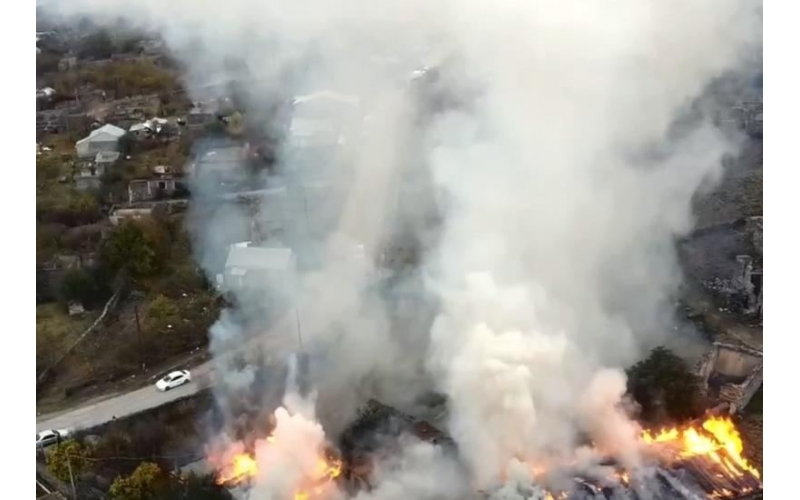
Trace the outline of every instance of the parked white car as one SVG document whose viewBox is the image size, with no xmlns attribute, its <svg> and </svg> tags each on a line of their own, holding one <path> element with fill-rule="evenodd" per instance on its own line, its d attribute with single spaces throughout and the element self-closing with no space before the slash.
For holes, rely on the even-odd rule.
<svg viewBox="0 0 800 500">
<path fill-rule="evenodd" d="M 66 439 L 69 434 L 68 430 L 60 429 L 62 430 L 45 430 L 37 433 L 36 438 L 36 446 L 41 448 L 47 447 L 56 443 L 61 439 Z"/>
<path fill-rule="evenodd" d="M 155 383 L 157 390 L 164 392 L 190 382 L 191 378 L 190 372 L 187 370 L 181 370 L 177 371 L 173 371 Z"/>
</svg>

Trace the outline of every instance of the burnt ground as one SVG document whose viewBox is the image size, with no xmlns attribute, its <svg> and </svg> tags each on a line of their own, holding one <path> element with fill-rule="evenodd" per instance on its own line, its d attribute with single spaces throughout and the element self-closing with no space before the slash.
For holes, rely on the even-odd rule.
<svg viewBox="0 0 800 500">
<path fill-rule="evenodd" d="M 694 212 L 697 218 L 696 227 L 703 228 L 729 222 L 746 217 L 763 215 L 763 143 L 761 139 L 750 138 L 744 144 L 738 157 L 727 163 L 722 180 L 711 192 L 697 196 L 694 202 Z"/>
<path fill-rule="evenodd" d="M 752 233 L 748 231 L 745 222 L 741 220 L 732 223 L 719 225 L 695 232 L 689 239 L 681 245 L 681 251 L 684 269 L 688 279 L 695 283 L 702 284 L 716 279 L 730 280 L 738 270 L 737 255 L 754 255 L 758 252 L 753 242 Z"/>
<path fill-rule="evenodd" d="M 737 427 L 740 431 L 744 446 L 744 450 L 743 454 L 761 474 L 763 478 L 764 471 L 763 468 L 763 417 L 759 414 L 749 414 L 747 413 L 737 418 Z"/>
<path fill-rule="evenodd" d="M 739 156 L 727 163 L 722 181 L 711 191 L 697 196 L 693 203 L 697 229 L 678 245 L 686 285 L 682 299 L 688 307 L 690 316 L 700 321 L 701 326 L 713 336 L 719 335 L 736 337 L 760 344 L 761 340 L 761 326 L 758 318 L 750 318 L 736 312 L 736 308 L 720 292 L 720 285 L 730 281 L 738 267 L 736 260 L 736 255 L 750 255 L 755 257 L 754 265 L 761 266 L 761 253 L 755 246 L 745 219 L 763 215 L 763 143 L 761 139 L 750 138 L 744 144 Z"/>
<path fill-rule="evenodd" d="M 689 315 L 713 339 L 763 350 L 763 332 L 760 320 L 744 316 L 727 307 L 726 301 L 708 283 L 717 280 L 730 280 L 737 268 L 736 255 L 752 255 L 760 257 L 760 252 L 754 248 L 752 236 L 741 222 L 746 217 L 763 216 L 763 143 L 761 139 L 749 139 L 738 157 L 728 165 L 721 183 L 711 192 L 696 198 L 694 206 L 698 229 L 680 245 L 680 253 L 686 285 L 682 299 Z M 763 389 L 758 392 L 749 405 L 736 419 L 744 444 L 744 454 L 763 475 Z"/>
</svg>

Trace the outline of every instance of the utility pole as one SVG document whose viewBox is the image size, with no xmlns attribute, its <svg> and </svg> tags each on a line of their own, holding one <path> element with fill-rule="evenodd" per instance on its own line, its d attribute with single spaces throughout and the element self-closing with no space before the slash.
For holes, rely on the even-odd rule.
<svg viewBox="0 0 800 500">
<path fill-rule="evenodd" d="M 311 232 L 311 231 L 309 219 L 307 199 L 306 188 L 304 184 L 302 187 L 302 193 L 304 205 L 304 210 L 307 227 L 307 232 L 309 236 Z"/>
<path fill-rule="evenodd" d="M 145 366 L 143 359 L 142 344 L 141 339 L 141 332 L 139 316 L 138 305 L 134 307 L 136 326 L 137 332 L 137 347 L 139 360 L 141 364 L 143 371 Z"/>
<path fill-rule="evenodd" d="M 302 337 L 300 320 L 299 313 L 299 309 L 296 305 L 295 308 L 297 329 L 299 344 L 300 349 L 302 350 L 303 346 L 303 341 Z"/>
<path fill-rule="evenodd" d="M 71 466 L 71 461 L 70 454 L 66 453 L 67 462 L 70 479 L 72 490 L 74 500 L 78 500 L 74 478 Z"/>
</svg>

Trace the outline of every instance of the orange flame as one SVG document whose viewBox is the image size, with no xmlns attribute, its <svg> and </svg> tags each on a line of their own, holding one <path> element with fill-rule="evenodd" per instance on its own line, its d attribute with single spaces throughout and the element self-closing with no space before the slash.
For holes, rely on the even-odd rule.
<svg viewBox="0 0 800 500">
<path fill-rule="evenodd" d="M 231 463 L 224 467 L 219 471 L 217 481 L 219 484 L 238 483 L 248 478 L 253 477 L 258 473 L 257 464 L 254 458 L 247 454 L 244 453 L 235 455 L 232 459 Z"/>
<path fill-rule="evenodd" d="M 293 496 L 293 500 L 316 500 L 325 498 L 330 492 L 332 487 L 332 481 L 342 474 L 342 463 L 338 460 L 327 458 L 324 453 L 321 453 L 313 471 L 297 488 Z M 219 465 L 219 456 L 209 461 L 218 464 L 217 483 L 223 485 L 238 485 L 258 475 L 259 466 L 253 455 L 245 452 L 234 453 L 225 464 Z M 265 441 L 270 445 L 276 444 L 274 436 L 269 436 Z"/>
<path fill-rule="evenodd" d="M 760 480 L 760 473 L 742 456 L 743 446 L 741 436 L 731 419 L 711 416 L 698 427 L 692 426 L 684 428 L 664 429 L 655 434 L 645 430 L 641 437 L 645 444 L 664 444 L 675 448 L 679 457 L 685 458 L 697 456 L 704 456 L 718 464 L 729 474 L 739 477 L 749 474 Z"/>
<path fill-rule="evenodd" d="M 713 475 L 719 478 L 737 479 L 749 476 L 761 483 L 760 472 L 743 457 L 744 448 L 741 436 L 731 419 L 720 417 L 710 417 L 698 424 L 664 429 L 656 431 L 642 431 L 641 440 L 647 447 L 658 447 L 662 451 L 667 451 L 671 457 L 678 460 L 699 457 L 718 465 L 718 472 Z M 527 460 L 529 469 L 534 477 L 542 477 L 553 464 L 548 464 Z M 612 471 L 611 479 L 624 486 L 630 486 L 633 482 L 627 471 Z M 730 490 L 722 488 L 709 494 L 709 499 L 720 499 L 729 498 L 734 495 Z M 562 496 L 553 492 L 547 492 L 545 499 L 550 500 L 560 499 Z M 737 495 L 754 491 L 751 486 L 736 491 Z"/>
</svg>

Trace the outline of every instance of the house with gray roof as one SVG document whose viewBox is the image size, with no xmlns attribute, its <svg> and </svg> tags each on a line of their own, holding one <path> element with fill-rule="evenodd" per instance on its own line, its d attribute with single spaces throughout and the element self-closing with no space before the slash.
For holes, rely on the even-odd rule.
<svg viewBox="0 0 800 500">
<path fill-rule="evenodd" d="M 296 269 L 296 259 L 293 251 L 288 248 L 264 247 L 251 246 L 248 241 L 230 246 L 222 277 L 218 275 L 218 281 L 224 288 L 236 291 L 244 289 L 279 290 L 290 287 L 294 278 Z"/>
<path fill-rule="evenodd" d="M 356 97 L 327 90 L 323 90 L 312 94 L 295 97 L 292 102 L 292 117 L 290 125 L 289 138 L 291 146 L 300 148 L 313 147 L 325 147 L 341 145 L 345 140 L 346 129 L 352 126 L 351 121 L 360 118 L 358 107 L 360 103 Z"/>
<path fill-rule="evenodd" d="M 103 152 L 118 152 L 122 149 L 120 142 L 127 132 L 124 129 L 110 124 L 107 124 L 94 130 L 86 137 L 76 142 L 76 151 L 79 158 L 86 159 L 95 158 L 98 153 Z"/>
</svg>

